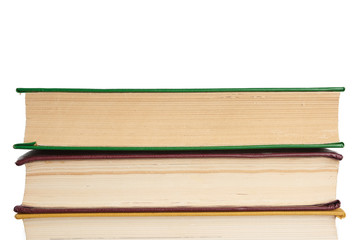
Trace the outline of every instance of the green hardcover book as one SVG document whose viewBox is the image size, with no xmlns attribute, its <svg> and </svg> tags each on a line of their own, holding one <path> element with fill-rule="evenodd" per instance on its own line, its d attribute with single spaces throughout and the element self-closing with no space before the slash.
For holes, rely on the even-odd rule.
<svg viewBox="0 0 360 240">
<path fill-rule="evenodd" d="M 24 143 L 14 145 L 15 148 L 30 149 L 118 150 L 203 150 L 293 148 L 343 147 L 343 143 L 339 142 L 338 131 L 338 106 L 340 93 L 345 89 L 337 86 L 336 88 L 257 88 L 215 89 L 96 89 L 20 88 L 16 90 L 20 93 L 26 93 L 26 126 Z"/>
</svg>

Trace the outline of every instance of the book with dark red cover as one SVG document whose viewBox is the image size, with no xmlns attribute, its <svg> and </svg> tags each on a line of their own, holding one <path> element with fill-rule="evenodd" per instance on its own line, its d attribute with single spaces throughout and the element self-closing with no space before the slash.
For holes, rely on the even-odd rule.
<svg viewBox="0 0 360 240">
<path fill-rule="evenodd" d="M 16 163 L 18 166 L 37 161 L 50 161 L 83 160 L 120 159 L 141 159 L 164 158 L 217 158 L 221 157 L 234 158 L 260 158 L 283 157 L 326 157 L 338 160 L 342 160 L 342 155 L 326 149 L 316 150 L 307 149 L 303 150 L 289 150 L 280 149 L 269 151 L 260 150 L 254 151 L 246 150 L 238 151 L 214 151 L 172 152 L 137 152 L 99 151 L 43 151 L 33 150 L 20 157 Z M 15 212 L 25 214 L 60 213 L 106 213 L 155 212 L 230 212 L 253 211 L 320 211 L 333 210 L 340 207 L 340 201 L 336 200 L 331 202 L 322 204 L 301 206 L 228 206 L 204 207 L 157 207 L 111 208 L 45 208 L 41 207 L 17 206 L 14 209 Z"/>
</svg>

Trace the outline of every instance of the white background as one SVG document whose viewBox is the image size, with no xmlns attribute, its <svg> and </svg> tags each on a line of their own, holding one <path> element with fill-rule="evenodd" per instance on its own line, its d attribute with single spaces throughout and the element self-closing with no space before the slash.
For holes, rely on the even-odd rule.
<svg viewBox="0 0 360 240">
<path fill-rule="evenodd" d="M 338 197 L 347 213 L 347 219 L 337 221 L 339 239 L 360 239 L 360 200 L 359 196 L 360 176 L 359 142 L 360 64 L 360 1 L 291 1 L 209 1 L 157 1 L 153 0 L 143 1 L 65 1 L 38 1 L 34 0 L 20 1 L 13 0 L 0 2 L 0 48 L 1 144 L 0 175 L 1 239 L 25 239 L 22 222 L 14 219 L 13 206 L 21 203 L 24 186 L 25 168 L 15 166 L 14 161 L 26 151 L 12 149 L 12 144 L 22 142 L 25 122 L 24 96 L 15 92 L 16 87 L 113 88 L 163 88 L 294 87 L 346 86 L 346 91 L 341 95 L 340 108 L 340 139 L 345 142 L 345 148 L 338 151 L 344 155 L 339 171 Z"/>
</svg>

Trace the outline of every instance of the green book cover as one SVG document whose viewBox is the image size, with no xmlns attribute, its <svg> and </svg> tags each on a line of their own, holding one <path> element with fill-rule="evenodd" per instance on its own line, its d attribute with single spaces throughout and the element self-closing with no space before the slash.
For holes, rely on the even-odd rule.
<svg viewBox="0 0 360 240">
<path fill-rule="evenodd" d="M 18 88 L 15 90 L 19 93 L 44 92 L 97 92 L 101 93 L 122 92 L 311 92 L 330 91 L 341 92 L 345 91 L 345 87 L 315 87 L 313 88 L 205 88 L 191 89 L 193 88 L 185 89 L 187 88 L 181 89 L 101 89 L 69 88 Z"/>
<path fill-rule="evenodd" d="M 143 146 L 130 147 L 122 146 L 55 146 L 39 145 L 35 142 L 28 143 L 21 143 L 13 145 L 15 149 L 27 149 L 50 150 L 110 150 L 133 151 L 166 151 L 189 150 L 230 150 L 253 149 L 303 148 L 340 148 L 344 147 L 344 143 L 340 142 L 317 144 L 282 144 L 260 145 L 249 145 L 227 146 L 159 146 L 161 147 Z M 79 93 L 133 93 L 177 93 L 224 92 L 341 92 L 346 89 L 343 87 L 316 87 L 314 88 L 214 88 L 192 89 L 89 89 L 81 88 L 77 89 L 73 88 L 18 88 L 15 90 L 19 93 L 40 93 L 45 92 L 52 93 L 50 92 Z"/>
<path fill-rule="evenodd" d="M 289 149 L 294 148 L 298 149 L 305 148 L 343 148 L 345 143 L 341 142 L 322 144 L 288 144 L 266 145 L 254 145 L 232 146 L 204 146 L 184 147 L 178 146 L 180 147 L 112 147 L 90 146 L 45 146 L 37 145 L 35 141 L 31 143 L 19 143 L 12 146 L 16 149 L 25 149 L 48 150 L 96 150 L 119 151 L 185 151 L 208 150 L 244 150 L 267 149 L 277 149 L 284 148 Z"/>
</svg>

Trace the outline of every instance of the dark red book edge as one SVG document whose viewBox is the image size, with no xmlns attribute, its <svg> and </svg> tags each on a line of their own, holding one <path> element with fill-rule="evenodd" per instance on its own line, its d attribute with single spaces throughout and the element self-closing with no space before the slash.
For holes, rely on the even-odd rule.
<svg viewBox="0 0 360 240">
<path fill-rule="evenodd" d="M 14 208 L 15 212 L 23 214 L 30 214 L 63 213 L 136 213 L 159 212 L 236 212 L 259 211 L 310 211 L 333 210 L 339 208 L 341 204 L 339 200 L 337 200 L 324 204 L 311 205 L 307 206 L 265 206 L 243 207 L 230 206 L 208 207 L 164 207 L 122 208 L 51 208 L 31 207 L 19 205 Z"/>
<path fill-rule="evenodd" d="M 111 151 L 107 152 L 101 151 L 46 151 L 33 150 L 20 157 L 16 163 L 17 166 L 36 161 L 63 160 L 68 160 L 111 159 L 129 159 L 174 158 L 215 158 L 219 157 L 240 158 L 260 158 L 283 157 L 326 157 L 333 158 L 340 161 L 344 156 L 335 152 L 325 149 L 311 150 L 313 149 L 299 150 L 300 149 L 292 150 L 285 149 L 287 150 L 276 150 L 266 151 L 262 150 L 222 151 L 192 151 L 164 153 L 162 152 L 127 152 Z"/>
</svg>

